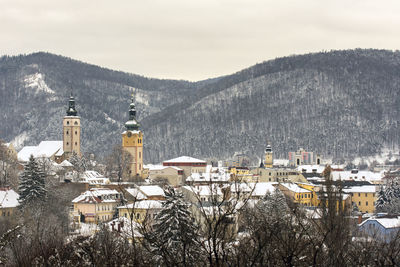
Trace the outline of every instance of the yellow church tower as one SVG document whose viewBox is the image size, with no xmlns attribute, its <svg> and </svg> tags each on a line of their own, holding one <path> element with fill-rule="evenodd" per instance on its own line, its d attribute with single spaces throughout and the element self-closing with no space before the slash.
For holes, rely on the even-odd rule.
<svg viewBox="0 0 400 267">
<path fill-rule="evenodd" d="M 67 110 L 67 116 L 64 117 L 63 122 L 63 149 L 65 154 L 65 158 L 69 158 L 71 156 L 72 152 L 76 152 L 78 156 L 81 156 L 80 145 L 80 137 L 81 129 L 80 118 L 77 113 L 75 106 L 75 100 L 72 93 L 69 100 L 69 106 Z"/>
<path fill-rule="evenodd" d="M 273 166 L 273 153 L 272 149 L 270 145 L 267 145 L 265 152 L 265 162 L 264 164 L 266 168 L 272 168 Z"/>
<path fill-rule="evenodd" d="M 122 134 L 122 146 L 124 150 L 128 152 L 131 156 L 130 170 L 129 172 L 131 177 L 136 176 L 142 177 L 143 171 L 143 133 L 139 129 L 140 125 L 136 119 L 136 110 L 133 95 L 132 97 L 129 112 L 129 120 L 125 124 L 126 130 Z"/>
</svg>

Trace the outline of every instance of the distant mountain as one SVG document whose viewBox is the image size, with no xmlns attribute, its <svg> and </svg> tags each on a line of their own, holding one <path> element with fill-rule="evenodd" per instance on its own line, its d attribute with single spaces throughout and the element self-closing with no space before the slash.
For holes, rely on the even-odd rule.
<svg viewBox="0 0 400 267">
<path fill-rule="evenodd" d="M 120 134 L 127 119 L 130 90 L 135 87 L 138 115 L 144 132 L 145 162 L 156 162 L 180 155 L 220 159 L 230 157 L 237 151 L 250 155 L 261 156 L 267 140 L 272 144 L 274 151 L 278 157 L 286 157 L 287 152 L 303 147 L 333 158 L 348 158 L 379 153 L 383 147 L 397 148 L 400 142 L 400 52 L 381 50 L 365 50 L 357 49 L 292 56 L 264 62 L 231 75 L 197 82 L 153 79 L 103 68 L 47 53 L 42 53 L 0 58 L 0 138 L 10 141 L 15 138 L 22 144 L 36 144 L 42 140 L 61 140 L 61 122 L 66 110 L 68 96 L 72 90 L 76 97 L 78 113 L 82 118 L 82 145 L 84 151 L 105 155 L 113 145 L 121 143 Z"/>
</svg>

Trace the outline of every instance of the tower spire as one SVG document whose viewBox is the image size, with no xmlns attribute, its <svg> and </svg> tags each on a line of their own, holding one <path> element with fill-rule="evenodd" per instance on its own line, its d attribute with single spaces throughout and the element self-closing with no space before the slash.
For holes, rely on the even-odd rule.
<svg viewBox="0 0 400 267">
<path fill-rule="evenodd" d="M 72 91 L 71 92 L 71 93 L 69 101 L 69 106 L 67 110 L 67 116 L 77 116 L 77 112 L 75 106 L 75 99 L 74 99 Z"/>
<path fill-rule="evenodd" d="M 131 101 L 129 111 L 129 119 L 125 124 L 126 129 L 129 130 L 138 130 L 140 125 L 137 121 L 136 116 L 136 110 L 134 100 L 134 94 L 132 91 L 131 97 Z"/>
</svg>

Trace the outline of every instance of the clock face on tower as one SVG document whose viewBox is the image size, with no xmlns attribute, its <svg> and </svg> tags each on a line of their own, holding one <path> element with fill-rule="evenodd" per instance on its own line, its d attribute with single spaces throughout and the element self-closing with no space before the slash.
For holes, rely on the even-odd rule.
<svg viewBox="0 0 400 267">
<path fill-rule="evenodd" d="M 131 137 L 132 135 L 131 131 L 130 133 L 129 131 L 127 134 L 128 137 Z"/>
</svg>

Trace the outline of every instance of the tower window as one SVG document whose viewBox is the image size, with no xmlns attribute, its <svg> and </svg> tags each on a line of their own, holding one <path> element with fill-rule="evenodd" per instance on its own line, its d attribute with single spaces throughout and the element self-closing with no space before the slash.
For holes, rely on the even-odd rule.
<svg viewBox="0 0 400 267">
<path fill-rule="evenodd" d="M 75 131 L 75 135 L 77 135 L 77 131 Z"/>
<path fill-rule="evenodd" d="M 66 145 L 69 145 L 69 142 L 67 142 Z"/>
<path fill-rule="evenodd" d="M 141 152 L 139 152 L 139 158 L 141 158 Z"/>
<path fill-rule="evenodd" d="M 75 142 L 75 145 L 77 145 L 77 142 Z"/>
<path fill-rule="evenodd" d="M 69 131 L 66 131 L 66 134 L 69 135 Z"/>
<path fill-rule="evenodd" d="M 68 120 L 67 123 L 68 126 L 70 124 Z"/>
<path fill-rule="evenodd" d="M 78 125 L 78 123 L 79 122 L 75 121 L 74 125 Z"/>
</svg>

